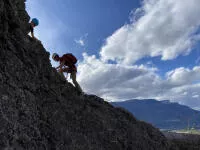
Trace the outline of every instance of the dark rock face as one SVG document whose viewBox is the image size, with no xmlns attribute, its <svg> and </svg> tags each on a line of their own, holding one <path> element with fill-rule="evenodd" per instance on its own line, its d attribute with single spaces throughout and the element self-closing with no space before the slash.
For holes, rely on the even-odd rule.
<svg viewBox="0 0 200 150">
<path fill-rule="evenodd" d="M 165 137 L 159 131 L 148 124 L 138 121 L 129 113 L 122 109 L 114 107 L 96 96 L 78 96 L 76 91 L 73 86 L 62 79 L 51 65 L 49 58 L 49 53 L 43 48 L 42 44 L 33 40 L 27 35 L 26 26 L 30 18 L 26 12 L 24 0 L 0 0 L 0 149 L 14 149 L 21 150 L 25 149 L 32 150 L 54 149 L 61 150 L 78 150 L 80 149 L 87 150 L 162 150 L 169 149 L 169 145 Z"/>
</svg>

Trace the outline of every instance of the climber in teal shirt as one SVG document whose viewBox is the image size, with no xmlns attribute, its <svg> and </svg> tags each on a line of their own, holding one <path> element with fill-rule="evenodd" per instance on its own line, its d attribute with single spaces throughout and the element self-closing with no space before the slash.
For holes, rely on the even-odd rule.
<svg viewBox="0 0 200 150">
<path fill-rule="evenodd" d="M 31 37 L 36 40 L 38 40 L 34 35 L 34 28 L 39 25 L 39 20 L 37 18 L 33 18 L 31 22 L 29 23 L 27 27 L 27 31 L 28 33 L 31 32 Z"/>
</svg>

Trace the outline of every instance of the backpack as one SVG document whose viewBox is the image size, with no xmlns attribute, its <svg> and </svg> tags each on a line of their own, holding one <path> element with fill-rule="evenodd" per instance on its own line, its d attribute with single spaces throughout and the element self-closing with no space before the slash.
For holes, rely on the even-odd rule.
<svg viewBox="0 0 200 150">
<path fill-rule="evenodd" d="M 68 53 L 63 55 L 64 58 L 68 63 L 75 64 L 77 63 L 77 59 L 72 53 Z"/>
</svg>

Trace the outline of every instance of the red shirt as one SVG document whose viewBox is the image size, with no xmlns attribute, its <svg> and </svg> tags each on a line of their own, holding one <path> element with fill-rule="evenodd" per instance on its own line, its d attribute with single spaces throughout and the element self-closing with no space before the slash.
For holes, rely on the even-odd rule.
<svg viewBox="0 0 200 150">
<path fill-rule="evenodd" d="M 64 61 L 65 63 L 64 62 L 65 66 L 68 66 L 69 68 L 69 72 L 73 72 L 73 71 L 77 72 L 77 68 L 74 64 L 70 63 L 70 61 L 65 57 L 63 56 L 59 58 L 60 63 Z"/>
</svg>

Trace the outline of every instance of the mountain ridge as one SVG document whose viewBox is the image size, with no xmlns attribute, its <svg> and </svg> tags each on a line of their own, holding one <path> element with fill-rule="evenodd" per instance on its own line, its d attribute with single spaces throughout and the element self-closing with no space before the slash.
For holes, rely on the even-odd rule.
<svg viewBox="0 0 200 150">
<path fill-rule="evenodd" d="M 189 123 L 191 128 L 195 123 L 195 126 L 199 128 L 200 126 L 200 120 L 197 118 L 200 118 L 200 112 L 189 107 L 184 105 L 181 105 L 175 102 L 170 102 L 169 100 L 159 101 L 158 101 L 154 99 L 142 99 L 144 100 L 132 99 L 134 100 L 130 100 L 121 102 L 113 102 L 114 105 L 123 107 L 129 111 L 139 119 L 148 122 L 161 129 L 180 129 L 187 128 Z"/>
</svg>

